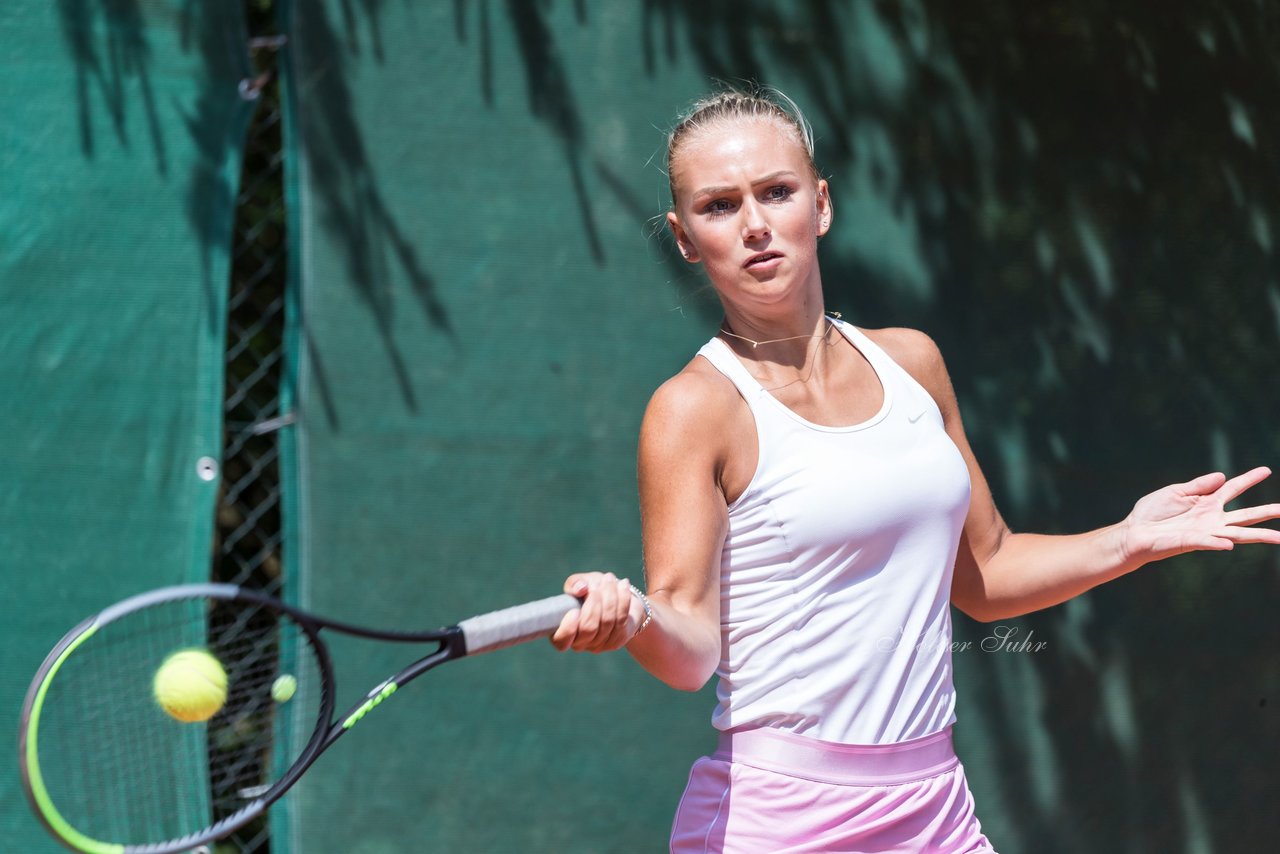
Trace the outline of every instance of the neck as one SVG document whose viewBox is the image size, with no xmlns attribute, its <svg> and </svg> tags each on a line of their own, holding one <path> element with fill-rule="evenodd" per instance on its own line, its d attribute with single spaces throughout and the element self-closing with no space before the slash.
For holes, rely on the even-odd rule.
<svg viewBox="0 0 1280 854">
<path fill-rule="evenodd" d="M 777 392 L 790 386 L 823 383 L 822 374 L 829 370 L 826 366 L 830 359 L 827 352 L 832 343 L 831 336 L 841 337 L 838 332 L 833 332 L 833 321 L 824 316 L 819 318 L 816 333 L 780 339 L 753 340 L 736 334 L 722 326 L 720 336 L 747 366 L 748 370 L 767 392 Z"/>
<path fill-rule="evenodd" d="M 824 334 L 828 327 L 821 298 L 777 312 L 747 310 L 739 306 L 725 305 L 725 318 L 721 326 L 730 342 L 756 352 L 749 354 L 754 358 L 764 358 L 774 361 L 788 352 L 804 353 L 808 346 L 807 337 Z"/>
<path fill-rule="evenodd" d="M 719 335 L 740 357 L 764 367 L 769 365 L 784 366 L 803 370 L 812 368 L 821 348 L 816 342 L 827 338 L 832 328 L 831 322 L 826 315 L 820 314 L 812 327 L 799 334 L 760 338 L 738 332 L 727 317 L 721 326 Z M 769 326 L 756 324 L 747 327 L 752 333 L 762 335 L 775 335 L 784 329 L 779 326 Z M 791 331 L 799 327 L 794 325 Z"/>
</svg>

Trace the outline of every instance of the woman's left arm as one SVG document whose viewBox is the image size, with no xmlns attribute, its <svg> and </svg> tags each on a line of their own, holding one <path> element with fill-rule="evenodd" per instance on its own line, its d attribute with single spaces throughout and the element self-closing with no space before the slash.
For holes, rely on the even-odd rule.
<svg viewBox="0 0 1280 854">
<path fill-rule="evenodd" d="M 967 463 L 972 487 L 970 508 L 959 546 L 952 586 L 952 603 L 974 619 L 987 622 L 1013 617 L 1052 606 L 1154 561 L 1195 550 L 1230 550 L 1238 543 L 1266 543 L 1280 545 L 1280 531 L 1250 526 L 1280 517 L 1280 503 L 1226 511 L 1224 506 L 1271 474 L 1269 467 L 1259 467 L 1229 479 L 1222 473 L 1206 474 L 1187 482 L 1165 486 L 1140 499 L 1124 521 L 1085 533 L 1061 536 L 1011 532 L 996 509 L 991 492 L 965 436 L 956 397 L 940 352 L 928 335 L 911 329 L 881 330 L 885 347 L 933 396 L 943 416 L 944 427 Z"/>
</svg>

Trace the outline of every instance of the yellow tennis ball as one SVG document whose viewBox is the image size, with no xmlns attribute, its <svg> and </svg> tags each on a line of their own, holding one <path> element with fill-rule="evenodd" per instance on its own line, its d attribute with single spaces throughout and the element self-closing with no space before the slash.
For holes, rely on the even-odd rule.
<svg viewBox="0 0 1280 854">
<path fill-rule="evenodd" d="M 214 656 L 202 649 L 186 649 L 174 653 L 165 660 L 155 674 L 153 685 L 154 697 L 164 711 L 177 720 L 189 723 L 205 721 L 214 716 L 225 703 L 227 695 L 227 677 L 222 665 Z"/>
<path fill-rule="evenodd" d="M 289 701 L 295 694 L 297 687 L 297 680 L 294 676 L 287 674 L 283 674 L 274 680 L 271 690 L 271 695 L 277 703 L 284 703 Z"/>
</svg>

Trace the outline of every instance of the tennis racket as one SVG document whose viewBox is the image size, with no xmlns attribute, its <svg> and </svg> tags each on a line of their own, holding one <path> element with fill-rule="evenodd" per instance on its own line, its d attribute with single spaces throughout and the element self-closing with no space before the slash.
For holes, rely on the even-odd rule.
<svg viewBox="0 0 1280 854">
<path fill-rule="evenodd" d="M 48 830 L 69 849 L 96 854 L 167 854 L 186 851 L 229 834 L 261 817 L 329 747 L 397 689 L 442 663 L 549 635 L 580 601 L 566 594 L 477 616 L 449 627 L 419 633 L 375 630 L 317 617 L 266 595 L 228 584 L 194 584 L 154 590 L 119 602 L 76 626 L 50 651 L 28 690 L 21 717 L 19 751 L 23 784 L 33 808 Z M 330 654 L 320 634 L 325 630 L 377 640 L 432 645 L 431 652 L 375 686 L 341 716 L 335 716 L 335 686 Z M 167 713 L 155 696 L 156 672 L 173 652 L 195 648 L 215 657 L 226 674 L 225 701 L 208 720 L 186 724 Z"/>
</svg>

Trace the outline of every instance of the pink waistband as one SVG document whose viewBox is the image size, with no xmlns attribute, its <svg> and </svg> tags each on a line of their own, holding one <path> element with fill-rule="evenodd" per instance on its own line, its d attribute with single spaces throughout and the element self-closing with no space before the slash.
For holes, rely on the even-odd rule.
<svg viewBox="0 0 1280 854">
<path fill-rule="evenodd" d="M 950 727 L 928 736 L 897 743 L 873 745 L 844 744 L 819 740 L 767 727 L 750 727 L 721 733 L 715 758 L 818 782 L 868 786 L 900 784 L 925 779 L 951 770 L 959 764 L 953 745 Z"/>
</svg>

